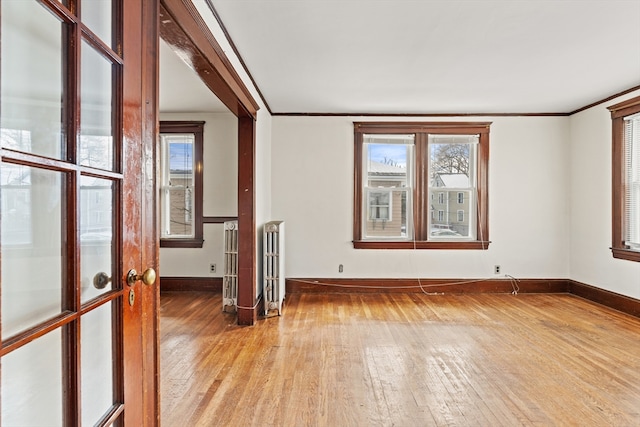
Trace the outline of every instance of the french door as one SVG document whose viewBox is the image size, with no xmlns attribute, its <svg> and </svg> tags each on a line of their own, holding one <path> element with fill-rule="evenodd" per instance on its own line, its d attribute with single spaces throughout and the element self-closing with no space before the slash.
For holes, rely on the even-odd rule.
<svg viewBox="0 0 640 427">
<path fill-rule="evenodd" d="M 1 161 L 0 166 L 0 340 L 0 422 L 1 426 L 154 425 L 157 420 L 157 285 L 151 268 L 158 264 L 155 226 L 154 151 L 156 128 L 156 94 L 157 4 L 155 0 L 0 0 L 0 96 Z"/>
</svg>

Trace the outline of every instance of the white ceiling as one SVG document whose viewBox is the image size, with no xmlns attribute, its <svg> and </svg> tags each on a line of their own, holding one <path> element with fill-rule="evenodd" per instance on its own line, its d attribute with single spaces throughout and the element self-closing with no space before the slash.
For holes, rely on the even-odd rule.
<svg viewBox="0 0 640 427">
<path fill-rule="evenodd" d="M 210 0 L 273 113 L 368 113 L 411 114 L 452 113 L 567 113 L 640 84 L 640 0 L 267 0 Z M 184 95 L 185 87 L 173 87 Z"/>
</svg>

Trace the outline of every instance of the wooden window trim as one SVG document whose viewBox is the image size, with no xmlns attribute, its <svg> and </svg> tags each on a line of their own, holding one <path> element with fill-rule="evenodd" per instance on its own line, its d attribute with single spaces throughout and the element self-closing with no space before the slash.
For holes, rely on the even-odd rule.
<svg viewBox="0 0 640 427">
<path fill-rule="evenodd" d="M 626 150 L 624 136 L 624 117 L 634 114 L 640 113 L 640 96 L 639 96 L 608 107 L 611 113 L 612 125 L 612 244 L 611 248 L 613 257 L 619 259 L 640 262 L 640 251 L 630 249 L 624 242 L 624 237 L 626 226 L 625 190 L 626 180 L 625 155 Z"/>
<path fill-rule="evenodd" d="M 194 166 L 195 194 L 194 207 L 195 211 L 193 216 L 194 238 L 160 238 L 160 247 L 185 248 L 202 248 L 204 243 L 203 234 L 203 141 L 204 121 L 161 121 L 159 130 L 160 134 L 171 133 L 194 133 Z"/>
<path fill-rule="evenodd" d="M 353 246 L 357 249 L 455 249 L 484 250 L 489 248 L 488 168 L 489 152 L 489 129 L 492 122 L 354 122 L 354 191 Z M 477 177 L 478 217 L 475 241 L 428 241 L 426 228 L 428 212 L 428 187 L 426 165 L 417 163 L 413 193 L 414 240 L 403 241 L 371 240 L 362 238 L 362 203 L 363 183 L 362 170 L 363 136 L 368 133 L 405 134 L 416 133 L 415 159 L 426 158 L 426 143 L 427 134 L 480 134 L 478 149 Z"/>
</svg>

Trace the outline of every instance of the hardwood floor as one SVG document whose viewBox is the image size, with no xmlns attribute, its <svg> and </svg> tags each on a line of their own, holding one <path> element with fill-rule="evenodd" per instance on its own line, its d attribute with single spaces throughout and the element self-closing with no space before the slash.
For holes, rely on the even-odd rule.
<svg viewBox="0 0 640 427">
<path fill-rule="evenodd" d="M 475 295 L 375 294 L 289 294 L 281 317 L 267 318 L 250 327 L 237 327 L 234 315 L 222 313 L 220 293 L 165 292 L 161 298 L 161 378 L 162 426 L 630 426 L 640 425 L 640 320 L 568 294 L 479 294 Z"/>
</svg>

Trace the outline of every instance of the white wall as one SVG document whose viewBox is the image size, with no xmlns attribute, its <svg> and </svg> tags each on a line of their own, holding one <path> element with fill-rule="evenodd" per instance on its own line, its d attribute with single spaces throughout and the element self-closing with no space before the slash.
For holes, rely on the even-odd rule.
<svg viewBox="0 0 640 427">
<path fill-rule="evenodd" d="M 235 54 L 222 29 L 204 0 L 193 0 L 193 3 L 234 68 L 249 91 L 260 107 L 256 123 L 255 174 L 254 178 L 255 192 L 255 209 L 257 241 L 256 254 L 256 287 L 258 296 L 262 293 L 262 224 L 272 219 L 271 214 L 271 164 L 270 160 L 271 152 L 271 115 L 262 101 L 259 93 L 250 78 L 244 70 L 243 65 Z"/>
<path fill-rule="evenodd" d="M 278 117 L 273 117 L 272 150 L 272 216 L 286 221 L 287 277 L 426 278 L 470 278 L 493 277 L 493 266 L 500 263 L 503 273 L 525 278 L 567 278 L 569 273 L 568 253 L 569 235 L 569 161 L 568 157 L 569 117 L 541 117 L 451 118 L 452 121 L 492 121 L 490 137 L 490 246 L 488 250 L 376 250 L 352 249 L 353 199 L 353 122 L 363 119 L 350 117 Z M 412 121 L 443 121 L 420 118 L 407 118 Z M 344 264 L 344 273 L 338 274 L 338 264 Z M 367 120 L 398 120 L 381 117 Z"/>
<path fill-rule="evenodd" d="M 205 121 L 203 137 L 203 216 L 237 216 L 237 139 L 237 118 L 230 113 L 164 113 L 160 115 L 160 120 L 182 120 Z M 160 248 L 160 256 L 161 276 L 166 277 L 223 277 L 223 224 L 203 224 L 204 243 L 202 248 Z M 217 273 L 210 273 L 209 266 L 213 262 L 217 267 Z"/>
<path fill-rule="evenodd" d="M 576 114 L 571 117 L 570 160 L 571 167 L 570 184 L 570 208 L 571 212 L 570 235 L 570 277 L 574 280 L 640 299 L 640 263 L 613 258 L 610 250 L 611 244 L 612 199 L 611 142 L 612 134 L 610 113 L 607 107 L 633 97 L 640 95 L 640 90 Z"/>
<path fill-rule="evenodd" d="M 241 78 L 261 107 L 258 113 L 256 145 L 256 166 L 257 288 L 261 282 L 261 224 L 274 218 L 287 221 L 287 277 L 417 277 L 434 278 L 493 277 L 493 265 L 500 264 L 504 273 L 523 278 L 569 278 L 640 299 L 640 263 L 613 259 L 610 252 L 611 190 L 610 117 L 606 106 L 640 94 L 636 92 L 569 117 L 466 117 L 449 119 L 459 121 L 492 121 L 490 163 L 490 245 L 487 251 L 387 250 L 356 250 L 352 248 L 353 160 L 353 122 L 365 119 L 344 117 L 271 117 L 204 0 L 194 0 L 195 5 Z M 163 276 L 172 271 L 172 257 L 161 254 Z M 206 268 L 209 262 L 195 259 L 193 269 Z M 205 239 L 211 241 L 219 238 L 208 234 L 205 227 Z M 345 273 L 338 274 L 338 264 L 345 264 Z M 208 276 L 208 271 L 198 270 L 197 275 Z M 428 121 L 423 118 L 406 118 L 413 121 Z M 398 120 L 380 117 L 367 120 Z M 223 213 L 208 213 L 205 209 L 205 215 L 227 215 Z M 188 253 L 184 262 L 191 262 L 192 256 Z"/>
<path fill-rule="evenodd" d="M 272 201 L 272 184 L 271 173 L 272 169 L 271 144 L 272 125 L 271 116 L 264 107 L 258 113 L 258 118 L 256 122 L 255 172 L 254 186 L 255 184 L 257 238 L 256 241 L 257 246 L 256 265 L 256 282 L 257 296 L 262 294 L 263 267 L 262 258 L 262 249 L 263 241 L 262 236 L 264 223 L 276 219 L 271 217 Z"/>
</svg>

